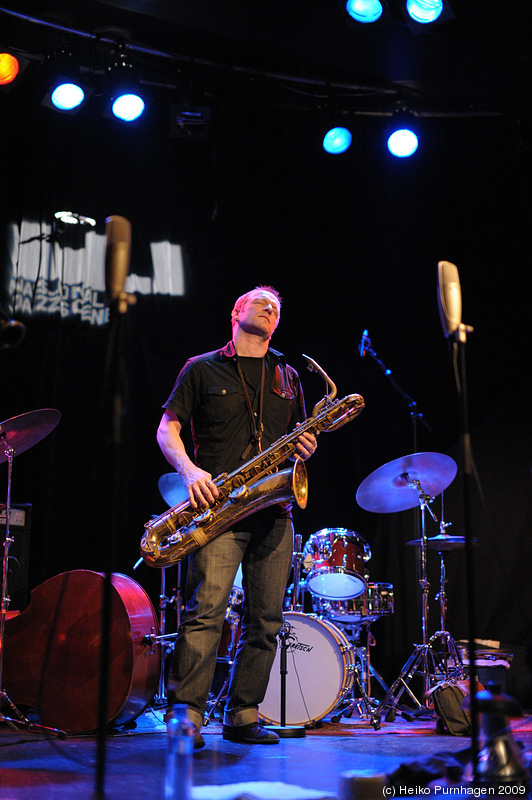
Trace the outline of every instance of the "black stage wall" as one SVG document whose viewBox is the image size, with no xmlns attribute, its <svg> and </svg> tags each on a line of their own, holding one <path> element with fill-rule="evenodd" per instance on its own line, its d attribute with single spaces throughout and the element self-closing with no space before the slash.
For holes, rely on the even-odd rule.
<svg viewBox="0 0 532 800">
<path fill-rule="evenodd" d="M 230 337 L 230 312 L 235 296 L 261 282 L 276 285 L 285 300 L 274 344 L 301 373 L 309 412 L 325 391 L 321 378 L 306 371 L 302 352 L 317 360 L 337 384 L 339 396 L 359 391 L 367 402 L 362 415 L 340 431 L 320 436 L 318 454 L 309 463 L 310 497 L 307 509 L 296 514 L 297 530 L 305 539 L 323 527 L 344 527 L 361 535 L 371 545 L 370 580 L 395 585 L 395 614 L 374 624 L 373 662 L 390 682 L 420 637 L 416 551 L 405 543 L 417 536 L 419 510 L 373 515 L 356 505 L 355 490 L 372 470 L 414 450 L 448 453 L 459 462 L 460 414 L 448 345 L 441 330 L 436 301 L 436 264 L 444 258 L 459 267 L 463 298 L 463 321 L 475 327 L 466 345 L 470 422 L 478 478 L 474 490 L 473 534 L 478 540 L 476 554 L 478 635 L 519 647 L 525 663 L 530 646 L 530 311 L 530 134 L 524 121 L 504 118 L 427 120 L 425 142 L 413 160 L 394 160 L 384 154 L 378 121 L 359 119 L 357 130 L 358 147 L 338 159 L 323 155 L 306 113 L 279 117 L 238 114 L 229 101 L 217 109 L 208 141 L 169 139 L 166 118 L 157 117 L 130 130 L 106 120 L 63 116 L 1 95 L 2 219 L 4 226 L 30 218 L 50 223 L 54 210 L 68 207 L 95 218 L 101 231 L 107 214 L 122 214 L 133 223 L 132 270 L 146 276 L 148 243 L 164 238 L 182 245 L 185 259 L 185 296 L 139 296 L 123 319 L 124 409 L 117 484 L 109 468 L 112 411 L 104 380 L 110 330 L 70 320 L 24 316 L 28 335 L 17 348 L 0 351 L 0 420 L 42 408 L 59 408 L 63 418 L 53 433 L 14 460 L 12 502 L 32 504 L 29 587 L 68 569 L 104 569 L 109 553 L 113 570 L 136 577 L 157 604 L 160 574 L 143 565 L 134 573 L 144 521 L 165 509 L 156 481 L 168 468 L 154 441 L 161 407 L 186 356 L 219 346 Z M 467 636 L 463 551 L 454 551 L 448 560 L 449 629 L 456 638 Z M 373 347 L 403 391 L 416 401 L 428 424 L 418 423 L 416 441 L 408 405 L 373 358 L 358 356 L 362 329 L 368 328 Z M 445 516 L 454 535 L 464 533 L 460 474 L 446 493 Z M 430 633 L 439 626 L 437 603 L 438 557 L 430 552 L 431 601 Z M 0 466 L 0 501 L 6 498 L 7 469 Z M 530 687 L 525 682 L 519 693 L 529 703 Z M 429 519 L 428 536 L 440 532 Z"/>
</svg>

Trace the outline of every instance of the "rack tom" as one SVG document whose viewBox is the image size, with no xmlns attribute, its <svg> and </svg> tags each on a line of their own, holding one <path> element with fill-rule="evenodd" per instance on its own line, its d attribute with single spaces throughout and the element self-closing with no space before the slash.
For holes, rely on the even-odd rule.
<svg viewBox="0 0 532 800">
<path fill-rule="evenodd" d="M 367 542 L 358 533 L 342 528 L 325 528 L 311 535 L 303 550 L 304 560 L 302 565 L 309 570 L 306 582 L 308 590 L 316 597 L 334 600 L 345 600 L 358 597 L 365 591 L 368 574 L 365 563 L 371 558 L 371 551 Z"/>
</svg>

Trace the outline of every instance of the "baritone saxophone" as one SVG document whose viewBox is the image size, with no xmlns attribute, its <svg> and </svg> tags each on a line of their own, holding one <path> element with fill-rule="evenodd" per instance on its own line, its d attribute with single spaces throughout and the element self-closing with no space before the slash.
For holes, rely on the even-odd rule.
<svg viewBox="0 0 532 800">
<path fill-rule="evenodd" d="M 348 395 L 340 400 L 336 399 L 336 386 L 320 366 L 308 356 L 304 356 L 309 363 L 307 369 L 319 373 L 325 380 L 329 390 L 315 406 L 311 416 L 290 433 L 285 435 L 233 472 L 221 474 L 213 480 L 219 491 L 218 497 L 210 506 L 194 508 L 188 499 L 178 504 L 146 523 L 140 546 L 141 557 L 148 566 L 163 568 L 177 563 L 252 513 L 271 505 L 294 500 L 300 508 L 306 508 L 308 493 L 307 471 L 303 461 L 296 457 L 292 466 L 279 470 L 280 465 L 295 453 L 299 436 L 306 431 L 317 436 L 320 432 L 337 430 L 360 414 L 364 408 L 364 398 L 358 394 Z"/>
</svg>

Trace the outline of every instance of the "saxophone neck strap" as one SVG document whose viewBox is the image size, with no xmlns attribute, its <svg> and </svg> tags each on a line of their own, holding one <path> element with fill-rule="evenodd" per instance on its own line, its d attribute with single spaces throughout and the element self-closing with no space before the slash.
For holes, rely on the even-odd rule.
<svg viewBox="0 0 532 800">
<path fill-rule="evenodd" d="M 245 461 L 248 457 L 255 442 L 258 448 L 258 452 L 262 452 L 262 439 L 264 427 L 262 422 L 263 412 L 263 402 L 265 379 L 265 357 L 262 358 L 259 403 L 259 408 L 258 425 L 256 415 L 252 407 L 245 379 L 240 361 L 237 356 L 237 368 L 243 390 L 252 431 L 249 442 L 244 452 L 240 458 Z"/>
</svg>

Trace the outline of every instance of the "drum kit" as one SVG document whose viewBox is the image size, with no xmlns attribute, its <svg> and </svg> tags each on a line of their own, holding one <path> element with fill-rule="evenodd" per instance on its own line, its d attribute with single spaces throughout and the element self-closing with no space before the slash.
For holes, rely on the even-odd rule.
<svg viewBox="0 0 532 800">
<path fill-rule="evenodd" d="M 7 494 L 5 508 L 5 532 L 3 546 L 0 616 L 0 723 L 4 722 L 14 730 L 21 728 L 34 732 L 41 732 L 53 735 L 59 735 L 60 731 L 30 722 L 15 705 L 3 689 L 3 674 L 5 631 L 5 625 L 10 602 L 8 595 L 8 581 L 9 551 L 14 539 L 10 531 L 12 479 L 14 458 L 42 440 L 56 427 L 61 418 L 61 413 L 55 409 L 42 409 L 22 414 L 0 423 L 0 463 L 7 461 L 8 469 Z M 5 716 L 1 711 L 1 707 L 8 705 L 14 717 Z"/>
<path fill-rule="evenodd" d="M 392 584 L 370 581 L 368 567 L 372 554 L 369 544 L 356 532 L 343 528 L 324 528 L 311 535 L 302 549 L 301 535 L 297 535 L 293 559 L 293 584 L 286 589 L 284 620 L 266 694 L 259 708 L 259 716 L 268 724 L 311 727 L 331 713 L 333 722 L 356 711 L 360 719 L 369 720 L 377 731 L 384 711 L 388 720 L 393 719 L 401 696 L 406 692 L 419 710 L 425 708 L 408 685 L 415 674 L 422 677 L 424 699 L 434 682 L 463 677 L 463 664 L 454 640 L 445 627 L 447 601 L 445 587 L 447 582 L 445 559 L 450 551 L 464 546 L 464 537 L 446 534 L 449 523 L 439 522 L 441 534 L 428 538 L 426 532 L 426 514 L 439 523 L 430 505 L 450 485 L 457 473 L 457 465 L 450 457 L 437 453 L 415 453 L 387 463 L 370 474 L 359 486 L 355 497 L 362 508 L 375 513 L 392 513 L 419 507 L 421 516 L 421 537 L 407 543 L 420 551 L 421 643 L 416 646 L 394 682 L 389 688 L 370 662 L 369 650 L 376 642 L 370 627 L 376 621 L 394 613 L 394 588 Z M 222 703 L 240 634 L 242 603 L 244 595 L 240 568 L 229 599 L 217 660 L 223 672 L 218 685 L 213 684 L 206 717 L 208 722 Z M 430 585 L 427 576 L 427 556 L 430 549 L 440 554 L 440 629 L 429 638 L 428 627 Z M 158 489 L 169 504 L 179 496 L 172 473 L 160 478 Z M 386 694 L 380 702 L 371 697 L 371 678 L 376 679 Z M 303 592 L 310 603 L 301 602 Z"/>
</svg>

